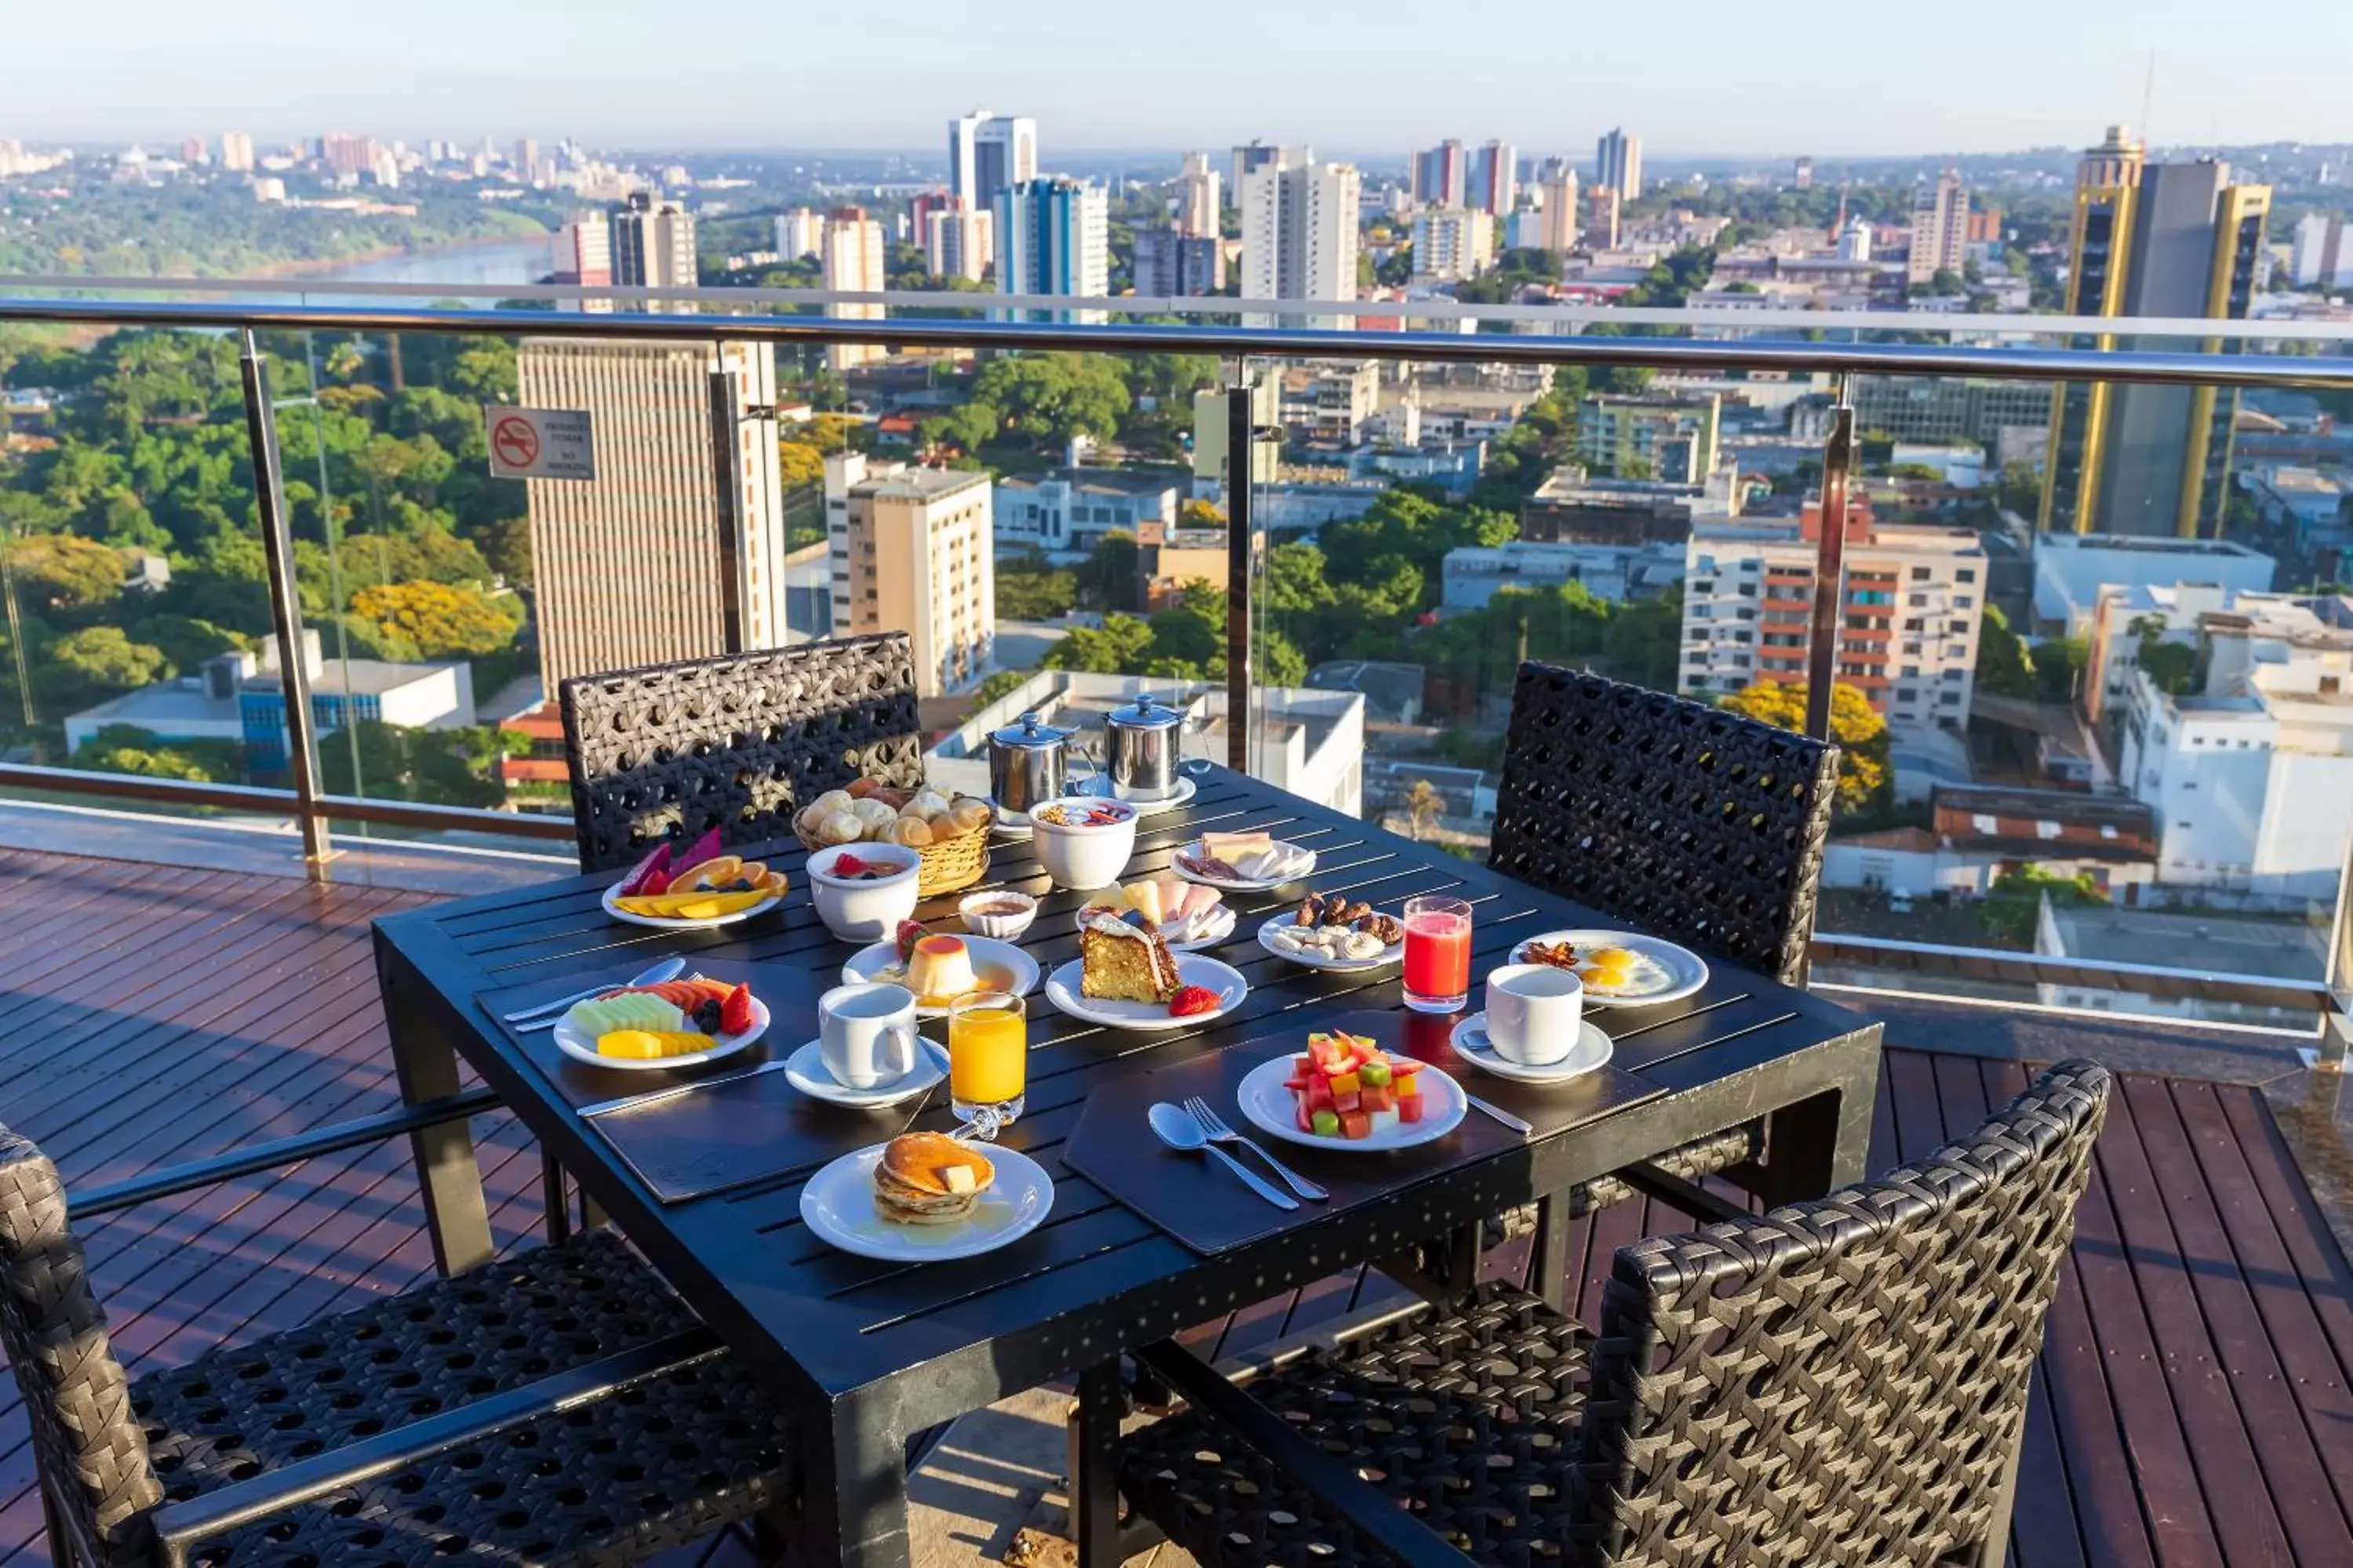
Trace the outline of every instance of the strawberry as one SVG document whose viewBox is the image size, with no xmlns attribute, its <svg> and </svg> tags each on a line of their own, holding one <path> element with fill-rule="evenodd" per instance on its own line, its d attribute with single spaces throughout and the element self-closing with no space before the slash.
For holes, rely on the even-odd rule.
<svg viewBox="0 0 2353 1568">
<path fill-rule="evenodd" d="M 721 1005 L 721 1033 L 729 1036 L 740 1035 L 753 1027 L 754 1016 L 751 994 L 747 985 L 739 984 L 729 992 Z"/>
<path fill-rule="evenodd" d="M 1176 992 L 1167 1005 L 1170 1016 L 1187 1016 L 1213 1011 L 1219 1005 L 1219 998 L 1217 993 L 1198 985 L 1185 985 Z"/>
<path fill-rule="evenodd" d="M 853 854 L 846 851 L 837 857 L 827 869 L 829 875 L 839 878 L 849 879 L 863 876 L 870 868 L 867 863 Z"/>
<path fill-rule="evenodd" d="M 902 963 L 910 961 L 916 942 L 926 934 L 926 928 L 919 921 L 910 919 L 900 922 L 894 934 L 896 946 Z"/>
</svg>

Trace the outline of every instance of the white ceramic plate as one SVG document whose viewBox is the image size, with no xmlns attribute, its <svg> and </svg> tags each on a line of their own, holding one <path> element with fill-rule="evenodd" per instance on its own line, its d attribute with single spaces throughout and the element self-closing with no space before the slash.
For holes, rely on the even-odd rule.
<svg viewBox="0 0 2353 1568">
<path fill-rule="evenodd" d="M 1198 794 L 1198 785 L 1192 777 L 1179 774 L 1173 794 L 1163 799 L 1149 801 L 1134 800 L 1114 791 L 1107 775 L 1097 774 L 1070 789 L 1068 794 L 1083 798 L 1115 798 L 1134 805 L 1140 817 L 1156 815 L 1186 804 Z"/>
<path fill-rule="evenodd" d="M 1574 929 L 1542 932 L 1515 945 L 1509 958 L 1513 963 L 1527 962 L 1523 955 L 1533 943 L 1571 942 L 1580 951 L 1607 947 L 1622 947 L 1636 953 L 1642 961 L 1631 984 L 1620 990 L 1603 990 L 1587 980 L 1586 992 L 1589 1000 L 1620 1005 L 1646 1005 L 1678 1000 L 1698 992 L 1706 983 L 1709 972 L 1705 962 L 1695 953 L 1674 943 L 1632 932 L 1595 929 Z"/>
<path fill-rule="evenodd" d="M 696 930 L 719 928 L 748 921 L 776 908 L 786 900 L 789 891 L 779 892 L 744 910 L 727 915 L 698 920 L 651 917 L 618 909 L 615 901 L 618 895 L 617 882 L 607 887 L 602 896 L 603 908 L 610 918 L 627 923 L 659 930 Z"/>
<path fill-rule="evenodd" d="M 962 935 L 984 990 L 1002 990 L 1016 995 L 1026 994 L 1038 985 L 1040 974 L 1038 963 L 1026 952 L 1009 942 L 975 935 Z M 843 984 L 884 983 L 904 984 L 904 968 L 894 942 L 881 942 L 860 950 L 845 963 L 842 972 Z M 939 1018 L 948 1016 L 948 1007 L 918 1001 L 918 1017 Z"/>
<path fill-rule="evenodd" d="M 1296 1053 L 1286 1053 L 1251 1069 L 1238 1088 L 1239 1110 L 1255 1127 L 1271 1136 L 1303 1146 L 1355 1152 L 1377 1152 L 1411 1147 L 1443 1137 L 1461 1122 L 1469 1108 L 1465 1093 L 1450 1075 L 1426 1064 L 1415 1074 L 1424 1100 L 1424 1118 L 1418 1123 L 1400 1122 L 1362 1140 L 1322 1136 L 1300 1130 L 1295 1121 L 1296 1095 L 1283 1085 L 1292 1075 Z"/>
<path fill-rule="evenodd" d="M 1058 967 L 1046 980 L 1045 995 L 1059 1010 L 1076 1018 L 1103 1026 L 1140 1031 L 1162 1031 L 1206 1026 L 1233 1009 L 1248 995 L 1249 984 L 1240 971 L 1217 960 L 1190 953 L 1176 956 L 1180 984 L 1202 986 L 1219 994 L 1219 1005 L 1212 1010 L 1173 1017 L 1163 1005 L 1082 997 L 1082 960 L 1073 960 Z"/>
<path fill-rule="evenodd" d="M 883 1220 L 874 1208 L 871 1173 L 885 1147 L 879 1143 L 838 1158 L 809 1179 L 800 1195 L 800 1212 L 811 1232 L 832 1247 L 860 1256 L 892 1262 L 926 1262 L 968 1258 L 1006 1246 L 1036 1227 L 1050 1214 L 1054 1197 L 1052 1181 L 1035 1162 L 1017 1152 L 984 1144 L 996 1178 L 969 1217 L 946 1225 L 910 1226 Z"/>
<path fill-rule="evenodd" d="M 760 1039 L 771 1023 L 768 1007 L 756 996 L 752 999 L 753 1026 L 740 1035 L 715 1037 L 712 1048 L 688 1055 L 655 1059 L 623 1058 L 602 1056 L 596 1050 L 596 1040 L 575 1026 L 568 1013 L 555 1026 L 551 1035 L 558 1048 L 569 1056 L 596 1067 L 623 1070 L 658 1070 L 688 1068 L 730 1057 Z"/>
<path fill-rule="evenodd" d="M 1276 847 L 1291 849 L 1302 858 L 1299 865 L 1285 876 L 1272 879 L 1229 879 L 1202 875 L 1187 869 L 1173 858 L 1168 868 L 1174 874 L 1185 879 L 1229 891 L 1262 891 L 1295 882 L 1312 874 L 1316 866 L 1316 856 L 1314 850 L 1282 840 L 1274 840 Z M 1191 856 L 1202 854 L 1199 839 L 1196 839 L 1184 846 L 1181 853 Z"/>
<path fill-rule="evenodd" d="M 1615 1045 L 1592 1019 L 1581 1020 L 1578 1040 L 1562 1061 L 1539 1067 L 1521 1064 L 1502 1057 L 1486 1033 L 1483 1011 L 1465 1017 L 1453 1027 L 1449 1042 L 1459 1056 L 1494 1076 L 1531 1083 L 1556 1083 L 1582 1076 L 1609 1062 Z"/>
<path fill-rule="evenodd" d="M 922 1095 L 944 1079 L 946 1073 L 930 1051 L 918 1049 L 915 1068 L 892 1082 L 861 1089 L 846 1087 L 832 1077 L 823 1063 L 820 1041 L 812 1039 L 795 1050 L 783 1068 L 788 1082 L 802 1093 L 815 1099 L 856 1109 L 871 1109 L 894 1105 Z"/>
<path fill-rule="evenodd" d="M 1362 959 L 1324 957 L 1320 952 L 1304 952 L 1287 950 L 1276 944 L 1275 934 L 1280 929 L 1294 926 L 1295 911 L 1285 910 L 1271 917 L 1258 929 L 1258 941 L 1266 951 L 1288 961 L 1314 969 L 1339 972 L 1355 972 L 1373 969 L 1400 961 L 1405 948 L 1402 940 L 1383 949 L 1378 954 Z"/>
<path fill-rule="evenodd" d="M 1213 910 L 1210 921 L 1204 934 L 1186 942 L 1168 942 L 1171 952 L 1179 954 L 1200 952 L 1222 943 L 1231 936 L 1237 923 L 1237 918 L 1230 906 L 1221 904 Z M 1083 906 L 1073 914 L 1073 926 L 1083 930 L 1085 910 Z"/>
</svg>

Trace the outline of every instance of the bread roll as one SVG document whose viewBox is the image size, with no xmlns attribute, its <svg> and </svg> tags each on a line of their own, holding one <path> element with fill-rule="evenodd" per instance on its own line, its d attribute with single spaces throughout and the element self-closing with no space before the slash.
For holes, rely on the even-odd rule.
<svg viewBox="0 0 2353 1568">
<path fill-rule="evenodd" d="M 830 813 L 822 820 L 815 836 L 821 840 L 821 847 L 829 847 L 859 841 L 864 835 L 864 826 L 857 816 L 848 810 Z"/>
<path fill-rule="evenodd" d="M 934 836 L 931 826 L 920 817 L 908 816 L 896 818 L 890 835 L 892 841 L 906 847 L 921 848 L 934 843 Z"/>
<path fill-rule="evenodd" d="M 851 809 L 852 796 L 843 790 L 826 791 L 814 801 L 812 808 L 823 815 Z"/>
<path fill-rule="evenodd" d="M 947 813 L 949 824 L 958 835 L 976 830 L 986 826 L 990 819 L 990 810 L 985 803 L 969 797 L 956 800 Z"/>
<path fill-rule="evenodd" d="M 862 776 L 846 786 L 846 795 L 850 798 L 865 798 L 881 785 L 881 781 L 871 776 Z"/>
<path fill-rule="evenodd" d="M 866 834 L 879 838 L 886 835 L 898 815 L 891 805 L 870 796 L 853 802 L 849 809 L 862 826 Z"/>
</svg>

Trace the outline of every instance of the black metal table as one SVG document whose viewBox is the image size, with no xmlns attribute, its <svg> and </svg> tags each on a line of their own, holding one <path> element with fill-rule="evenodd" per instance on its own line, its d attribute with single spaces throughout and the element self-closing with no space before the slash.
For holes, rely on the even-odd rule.
<svg viewBox="0 0 2353 1568">
<path fill-rule="evenodd" d="M 1535 1137 L 1390 1201 L 1318 1216 L 1276 1237 L 1204 1258 L 1091 1185 L 1055 1154 L 1092 1086 L 1237 1042 L 1356 1010 L 1399 1006 L 1395 967 L 1356 974 L 1313 972 L 1261 952 L 1254 934 L 1264 915 L 1296 900 L 1303 889 L 1228 896 L 1240 918 L 1218 956 L 1243 970 L 1253 988 L 1241 1008 L 1206 1029 L 1145 1036 L 1091 1026 L 1031 996 L 1029 1110 L 1007 1139 L 1039 1160 L 1058 1184 L 1053 1215 L 1030 1237 L 979 1258 L 909 1267 L 852 1258 L 817 1243 L 798 1220 L 807 1164 L 701 1196 L 665 1204 L 476 1000 L 498 988 L 624 973 L 662 952 L 775 964 L 782 984 L 828 984 L 849 948 L 831 939 L 808 906 L 797 845 L 769 855 L 795 882 L 785 910 L 730 930 L 679 934 L 614 923 L 598 906 L 607 877 L 571 879 L 390 917 L 376 925 L 378 960 L 404 1095 L 419 1101 L 455 1090 L 461 1059 L 480 1074 L 693 1306 L 803 1415 L 813 1559 L 877 1566 L 907 1561 L 903 1458 L 909 1435 L 1051 1379 L 1080 1373 L 1082 1395 L 1121 1352 L 1639 1160 L 1759 1116 L 1770 1119 L 1767 1197 L 1808 1197 L 1862 1176 L 1879 1060 L 1879 1027 L 1820 998 L 1724 965 L 1684 1002 L 1598 1014 L 1617 1044 L 1615 1063 L 1662 1092 L 1567 1131 L 1541 1089 L 1468 1075 L 1470 1088 L 1535 1124 Z M 1463 859 L 1219 769 L 1187 805 L 1144 819 L 1128 879 L 1155 871 L 1202 828 L 1266 827 L 1319 850 L 1319 866 L 1303 888 L 1347 891 L 1391 909 L 1412 893 L 1452 891 L 1475 904 L 1474 974 L 1498 963 L 1514 942 L 1551 928 L 1611 922 Z M 440 1266 L 451 1272 L 487 1259 L 491 1245 L 473 1150 L 463 1122 L 415 1135 L 415 1151 Z M 1022 841 L 996 847 L 990 880 L 1040 895 L 1044 906 L 1023 942 L 1047 970 L 1076 955 L 1075 893 L 1051 889 Z M 1565 1224 L 1539 1237 L 1537 1268 L 1557 1277 Z M 949 1125 L 943 1096 L 934 1096 L 920 1124 Z M 918 911 L 954 927 L 952 898 Z"/>
</svg>

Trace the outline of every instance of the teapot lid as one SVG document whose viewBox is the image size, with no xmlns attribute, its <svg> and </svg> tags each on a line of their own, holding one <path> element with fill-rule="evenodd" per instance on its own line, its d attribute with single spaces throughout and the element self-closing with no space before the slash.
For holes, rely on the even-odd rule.
<svg viewBox="0 0 2353 1568">
<path fill-rule="evenodd" d="M 1015 723 L 994 732 L 990 738 L 994 744 L 1023 749 L 1047 749 L 1066 744 L 1074 731 L 1046 725 L 1038 711 L 1024 712 Z"/>
<path fill-rule="evenodd" d="M 1158 730 L 1175 727 L 1185 721 L 1184 710 L 1160 701 L 1149 694 L 1139 694 L 1134 704 L 1117 707 L 1107 714 L 1106 724 L 1116 728 L 1134 730 Z"/>
</svg>

